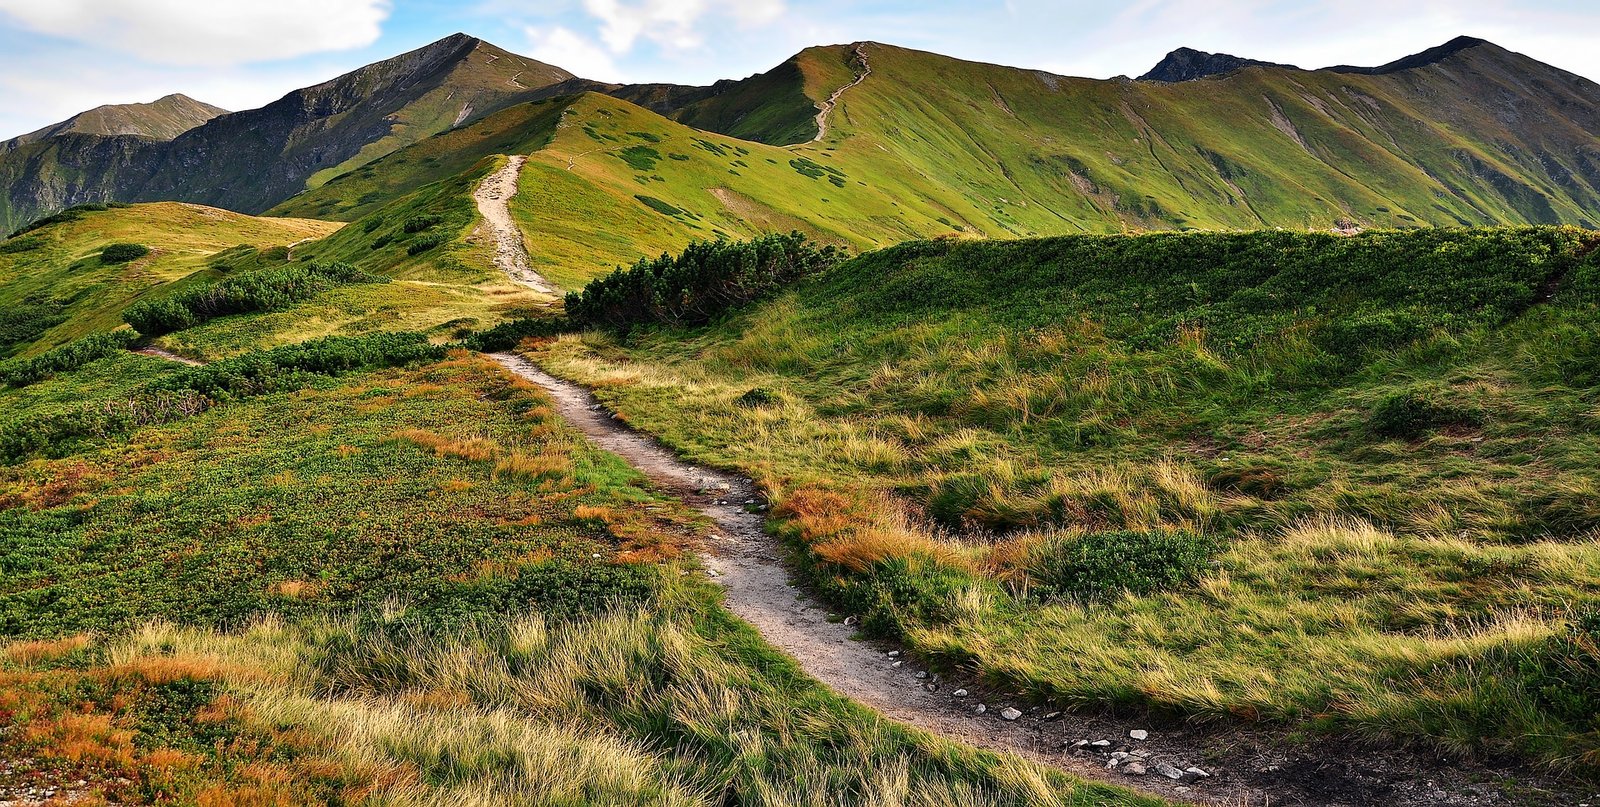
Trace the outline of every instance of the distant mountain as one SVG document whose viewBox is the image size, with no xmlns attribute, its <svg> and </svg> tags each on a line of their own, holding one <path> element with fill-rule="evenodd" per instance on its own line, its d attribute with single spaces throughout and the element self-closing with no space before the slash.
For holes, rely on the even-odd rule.
<svg viewBox="0 0 1600 807">
<path fill-rule="evenodd" d="M 1185 47 L 1172 51 L 1149 72 L 1139 78 L 1143 81 L 1184 82 L 1229 73 L 1245 67 L 1258 66 L 1297 70 L 1294 66 L 1249 59 L 1226 54 L 1204 52 Z"/>
<path fill-rule="evenodd" d="M 15 138 L 0 144 L 0 151 L 70 133 L 105 136 L 132 135 L 158 140 L 170 140 L 220 115 L 227 114 L 227 110 L 201 102 L 181 94 L 172 94 L 150 103 L 106 105 L 81 113 L 61 122 Z"/>
<path fill-rule="evenodd" d="M 506 51 L 459 33 L 412 52 L 362 68 L 328 82 L 293 92 L 262 109 L 217 116 L 164 142 L 119 132 L 70 130 L 48 134 L 0 156 L 0 178 L 8 190 L 0 205 L 0 224 L 13 228 L 52 210 L 82 202 L 180 200 L 253 213 L 404 146 L 534 96 L 541 88 L 574 78 L 566 71 Z"/>
<path fill-rule="evenodd" d="M 1171 79 L 1220 70 L 1201 81 L 1092 80 L 973 62 L 871 42 L 808 48 L 766 73 L 700 88 L 666 84 L 619 85 L 590 81 L 460 35 L 291 95 L 263 109 L 221 116 L 163 143 L 131 135 L 59 134 L 0 156 L 0 181 L 7 182 L 9 223 L 77 201 L 177 199 L 245 211 L 355 220 L 429 183 L 460 175 L 496 153 L 528 153 L 561 169 L 548 186 L 609 201 L 585 209 L 550 189 L 541 212 L 551 225 L 587 216 L 577 232 L 614 213 L 620 232 L 651 231 L 650 250 L 689 240 L 783 225 L 859 246 L 949 232 L 1000 237 L 1132 229 L 1397 227 L 1549 223 L 1596 224 L 1600 211 L 1600 85 L 1487 42 L 1464 38 L 1379 68 L 1304 70 L 1197 52 L 1178 52 L 1156 72 Z M 829 107 L 827 134 L 818 138 L 818 112 Z M 697 130 L 734 138 L 697 141 Z"/>
</svg>

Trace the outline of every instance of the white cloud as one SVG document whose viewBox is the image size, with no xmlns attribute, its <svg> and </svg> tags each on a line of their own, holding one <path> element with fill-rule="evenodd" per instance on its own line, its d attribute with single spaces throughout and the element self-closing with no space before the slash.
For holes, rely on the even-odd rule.
<svg viewBox="0 0 1600 807">
<path fill-rule="evenodd" d="M 150 62 L 177 65 L 229 65 L 289 58 L 314 53 L 360 48 L 375 43 L 390 12 L 391 0 L 272 0 L 268 3 L 237 0 L 0 0 L 0 12 L 28 30 L 129 53 Z"/>
<path fill-rule="evenodd" d="M 684 51 L 700 48 L 705 42 L 703 23 L 729 17 L 739 28 L 752 28 L 770 24 L 780 19 L 786 10 L 784 0 L 641 0 L 634 2 L 619 0 L 584 0 L 584 9 L 600 23 L 600 38 L 614 54 L 629 54 L 641 38 L 671 50 Z"/>
<path fill-rule="evenodd" d="M 567 70 L 581 77 L 602 81 L 619 82 L 625 79 L 608 50 L 565 27 L 557 26 L 549 28 L 526 28 L 530 44 L 529 55 L 538 60 Z"/>
</svg>

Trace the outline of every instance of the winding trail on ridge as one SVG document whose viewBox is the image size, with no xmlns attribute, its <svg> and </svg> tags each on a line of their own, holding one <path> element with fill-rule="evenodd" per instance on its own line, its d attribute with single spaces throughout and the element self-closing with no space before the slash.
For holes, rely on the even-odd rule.
<svg viewBox="0 0 1600 807">
<path fill-rule="evenodd" d="M 474 199 L 494 242 L 496 266 L 517 284 L 541 293 L 554 295 L 557 291 L 548 281 L 530 267 L 528 254 L 522 233 L 509 213 L 509 200 L 517 194 L 520 174 L 528 158 L 524 155 L 510 155 L 506 165 L 484 179 L 474 194 Z"/>
<path fill-rule="evenodd" d="M 863 72 L 852 82 L 834 92 L 828 99 L 817 105 L 819 111 L 815 118 L 817 125 L 818 133 L 811 142 L 820 142 L 826 137 L 828 129 L 828 118 L 846 92 L 864 82 L 872 73 L 872 69 L 866 53 L 866 48 L 863 44 L 856 46 L 855 53 L 863 68 Z"/>
</svg>

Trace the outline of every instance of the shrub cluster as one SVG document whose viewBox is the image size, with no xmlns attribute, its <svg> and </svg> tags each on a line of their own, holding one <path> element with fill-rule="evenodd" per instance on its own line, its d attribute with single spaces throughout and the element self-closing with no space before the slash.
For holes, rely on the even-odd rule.
<svg viewBox="0 0 1600 807">
<path fill-rule="evenodd" d="M 1588 731 L 1600 730 L 1600 611 L 1589 610 L 1575 616 L 1564 631 L 1546 640 L 1533 652 L 1521 660 L 1521 681 L 1544 706 L 1560 717 Z"/>
<path fill-rule="evenodd" d="M 1087 601 L 1102 599 L 1125 592 L 1146 595 L 1192 582 L 1216 551 L 1214 541 L 1189 532 L 1119 531 L 1051 537 L 1031 548 L 1026 566 L 1029 595 L 1045 599 L 1064 597 Z"/>
<path fill-rule="evenodd" d="M 1375 405 L 1368 417 L 1368 427 L 1376 436 L 1409 440 L 1419 439 L 1434 429 L 1452 425 L 1473 427 L 1481 424 L 1481 416 L 1476 412 L 1448 401 L 1441 392 L 1422 389 L 1413 389 L 1394 393 L 1383 398 Z"/>
<path fill-rule="evenodd" d="M 124 320 L 142 335 L 152 337 L 190 328 L 217 317 L 250 312 L 277 310 L 307 299 L 341 284 L 388 282 L 388 278 L 366 273 L 348 264 L 333 263 L 289 266 L 255 271 L 226 279 L 210 286 L 187 289 L 160 299 L 143 301 L 130 306 L 124 313 Z"/>
<path fill-rule="evenodd" d="M 60 304 L 35 298 L 13 305 L 0 308 L 0 354 L 21 345 L 31 343 L 47 330 L 65 321 L 66 317 Z"/>
<path fill-rule="evenodd" d="M 118 264 L 131 262 L 150 254 L 150 248 L 136 243 L 115 243 L 105 247 L 101 252 L 100 259 L 103 264 Z"/>
<path fill-rule="evenodd" d="M 96 334 L 82 338 L 29 359 L 17 359 L 0 362 L 0 386 L 22 387 L 41 381 L 57 373 L 73 370 L 126 349 L 137 340 L 137 335 L 130 331 L 120 330 Z"/>
<path fill-rule="evenodd" d="M 463 340 L 462 346 L 477 352 L 499 352 L 513 349 L 526 338 L 548 337 L 571 331 L 573 325 L 564 317 L 528 317 L 504 322 L 489 329 L 475 333 Z"/>
<path fill-rule="evenodd" d="M 226 400 L 303 388 L 323 378 L 367 370 L 442 359 L 446 349 L 430 344 L 424 335 L 413 333 L 383 333 L 360 337 L 332 337 L 247 354 L 199 367 L 187 368 L 155 380 L 126 398 L 96 403 L 64 411 L 25 416 L 0 424 L 0 461 L 15 462 L 32 455 L 61 452 L 74 440 L 110 436 L 130 429 L 192 416 Z"/>
<path fill-rule="evenodd" d="M 748 242 L 695 242 L 679 255 L 639 261 L 634 266 L 593 281 L 580 292 L 569 293 L 566 299 L 567 314 L 579 327 L 600 327 L 624 332 L 638 325 L 657 323 L 683 325 L 702 325 L 728 309 L 754 301 L 810 275 L 818 274 L 840 263 L 844 252 L 832 246 L 820 247 L 797 232 L 786 235 L 769 235 Z"/>
<path fill-rule="evenodd" d="M 437 232 L 430 232 L 423 234 L 411 241 L 407 248 L 407 254 L 413 256 L 423 253 L 442 245 L 449 240 L 447 235 Z"/>
</svg>

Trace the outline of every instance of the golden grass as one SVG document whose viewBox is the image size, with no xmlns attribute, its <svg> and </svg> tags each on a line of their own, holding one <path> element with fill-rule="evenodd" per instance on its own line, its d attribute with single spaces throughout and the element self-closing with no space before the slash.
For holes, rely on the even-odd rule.
<svg viewBox="0 0 1600 807">
<path fill-rule="evenodd" d="M 39 640 L 14 642 L 5 646 L 3 652 L 6 659 L 19 665 L 30 666 L 58 659 L 83 650 L 91 644 L 91 639 L 86 633 L 55 640 Z"/>
<path fill-rule="evenodd" d="M 411 443 L 431 451 L 438 457 L 452 457 L 475 461 L 486 461 L 493 458 L 500 450 L 499 444 L 489 438 L 483 437 L 458 440 L 442 436 L 429 431 L 417 429 L 407 429 L 395 433 L 392 439 Z"/>
</svg>

